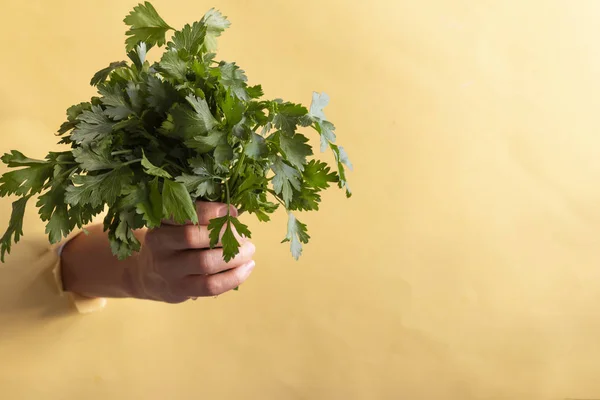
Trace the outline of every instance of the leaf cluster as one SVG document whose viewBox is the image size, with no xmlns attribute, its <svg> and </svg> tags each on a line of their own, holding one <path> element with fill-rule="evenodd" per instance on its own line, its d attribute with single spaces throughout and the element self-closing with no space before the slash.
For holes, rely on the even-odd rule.
<svg viewBox="0 0 600 400">
<path fill-rule="evenodd" d="M 180 223 L 198 221 L 194 200 L 225 202 L 254 215 L 261 221 L 269 221 L 271 214 L 281 206 L 289 213 L 285 242 L 289 242 L 293 256 L 297 259 L 309 237 L 306 226 L 297 219 L 293 212 L 318 210 L 322 191 L 334 183 L 351 195 L 345 171 L 352 166 L 344 149 L 336 143 L 335 126 L 326 118 L 323 110 L 330 100 L 326 94 L 314 93 L 310 107 L 281 100 L 265 100 L 261 85 L 249 86 L 245 72 L 235 62 L 215 61 L 216 40 L 231 23 L 216 9 L 209 10 L 201 20 L 176 31 L 161 18 L 149 2 L 137 5 L 124 20 L 128 27 L 125 44 L 128 60 L 113 62 L 92 76 L 90 84 L 97 88 L 97 96 L 68 108 L 66 121 L 59 127 L 60 143 L 70 146 L 68 150 L 50 153 L 42 160 L 30 159 L 15 149 L 0 159 L 12 169 L 0 177 L 0 196 L 17 195 L 7 231 L 0 240 L 1 259 L 23 235 L 23 218 L 27 202 L 36 195 L 40 218 L 45 222 L 50 242 L 55 243 L 105 210 L 104 226 L 109 236 L 112 252 L 122 260 L 141 248 L 132 231 L 145 227 L 156 228 L 167 218 Z M 233 230 L 250 238 L 251 231 L 232 214 L 210 221 L 211 247 L 221 239 L 226 261 L 238 254 L 239 245 Z M 298 131 L 300 127 L 311 127 L 320 137 L 321 151 L 331 149 L 337 162 L 333 170 L 325 162 L 315 159 L 308 138 Z M 165 49 L 159 62 L 151 63 L 146 59 L 148 51 L 162 45 Z M 172 30 L 172 38 L 167 42 L 166 33 Z"/>
</svg>

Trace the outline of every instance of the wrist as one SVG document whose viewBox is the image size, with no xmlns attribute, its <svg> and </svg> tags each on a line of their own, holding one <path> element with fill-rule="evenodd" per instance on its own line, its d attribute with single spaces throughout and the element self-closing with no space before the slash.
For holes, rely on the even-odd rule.
<svg viewBox="0 0 600 400">
<path fill-rule="evenodd" d="M 60 267 L 60 279 L 63 291 L 65 292 L 76 293 L 76 289 L 78 286 L 78 279 L 74 264 L 75 262 L 72 249 L 72 243 L 79 235 L 63 244 L 59 251 Z"/>
<path fill-rule="evenodd" d="M 95 298 L 99 297 L 110 298 L 136 297 L 129 272 L 138 255 L 134 255 L 127 260 L 119 261 L 112 253 L 105 233 L 100 226 L 93 226 L 88 228 L 89 234 L 83 235 L 78 235 L 65 244 L 60 255 L 60 277 L 64 291 L 86 297 Z"/>
<path fill-rule="evenodd" d="M 127 265 L 123 270 L 122 281 L 123 291 L 127 293 L 127 297 L 138 299 L 145 299 L 143 287 L 141 283 L 140 268 L 140 257 L 139 253 L 135 253 L 127 259 Z"/>
</svg>

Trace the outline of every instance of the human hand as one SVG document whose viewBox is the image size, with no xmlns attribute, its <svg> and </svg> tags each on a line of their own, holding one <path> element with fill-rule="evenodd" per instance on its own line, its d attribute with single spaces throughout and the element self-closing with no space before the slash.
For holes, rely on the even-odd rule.
<svg viewBox="0 0 600 400">
<path fill-rule="evenodd" d="M 209 249 L 209 235 L 208 226 L 210 219 L 227 215 L 227 205 L 222 203 L 204 202 L 196 202 L 199 225 L 190 224 L 178 225 L 166 220 L 161 227 L 147 231 L 143 240 L 141 250 L 128 270 L 131 290 L 134 297 L 172 303 L 180 303 L 190 299 L 207 296 L 215 296 L 236 288 L 248 278 L 255 265 L 252 258 L 256 247 L 249 241 L 236 233 L 236 237 L 241 244 L 239 254 L 233 259 L 226 263 L 223 258 L 223 253 L 220 242 L 215 249 Z M 237 215 L 237 211 L 232 206 L 231 215 Z"/>
</svg>

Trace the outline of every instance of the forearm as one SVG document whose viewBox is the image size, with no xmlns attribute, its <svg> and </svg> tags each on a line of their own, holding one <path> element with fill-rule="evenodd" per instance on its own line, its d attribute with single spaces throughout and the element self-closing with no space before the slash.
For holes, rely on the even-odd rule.
<svg viewBox="0 0 600 400">
<path fill-rule="evenodd" d="M 131 272 L 135 270 L 135 265 L 137 258 L 137 253 L 125 260 L 120 261 L 112 254 L 108 238 L 101 225 L 94 225 L 86 228 L 89 234 L 80 234 L 65 245 L 61 257 L 61 270 L 63 286 L 66 291 L 89 297 L 105 297 L 112 298 L 135 297 L 134 288 L 132 284 Z M 143 240 L 146 231 L 137 231 L 135 233 L 139 240 Z"/>
</svg>

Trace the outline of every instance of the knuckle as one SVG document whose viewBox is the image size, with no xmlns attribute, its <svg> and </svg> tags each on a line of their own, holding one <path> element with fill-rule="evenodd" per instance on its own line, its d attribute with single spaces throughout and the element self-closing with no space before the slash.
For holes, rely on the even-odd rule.
<svg viewBox="0 0 600 400">
<path fill-rule="evenodd" d="M 197 259 L 198 269 L 200 273 L 207 274 L 211 273 L 214 268 L 214 257 L 211 255 L 212 251 L 203 250 L 198 253 Z"/>
<path fill-rule="evenodd" d="M 220 282 L 217 278 L 216 276 L 211 276 L 204 280 L 204 291 L 206 295 L 210 296 L 214 296 L 218 295 L 222 293 L 222 286 Z"/>
<path fill-rule="evenodd" d="M 182 239 L 183 243 L 182 244 L 186 247 L 190 248 L 195 246 L 197 241 L 198 237 L 197 227 L 193 225 L 184 225 L 186 226 L 182 226 Z"/>
<path fill-rule="evenodd" d="M 157 241 L 157 235 L 156 231 L 149 231 L 146 235 L 144 239 L 145 244 L 148 246 L 153 247 L 156 245 Z"/>
<path fill-rule="evenodd" d="M 187 298 L 187 296 L 191 294 L 195 291 L 193 285 L 192 286 L 193 281 L 188 279 L 184 279 L 176 280 L 170 284 L 169 293 L 170 297 L 177 298 Z"/>
</svg>

